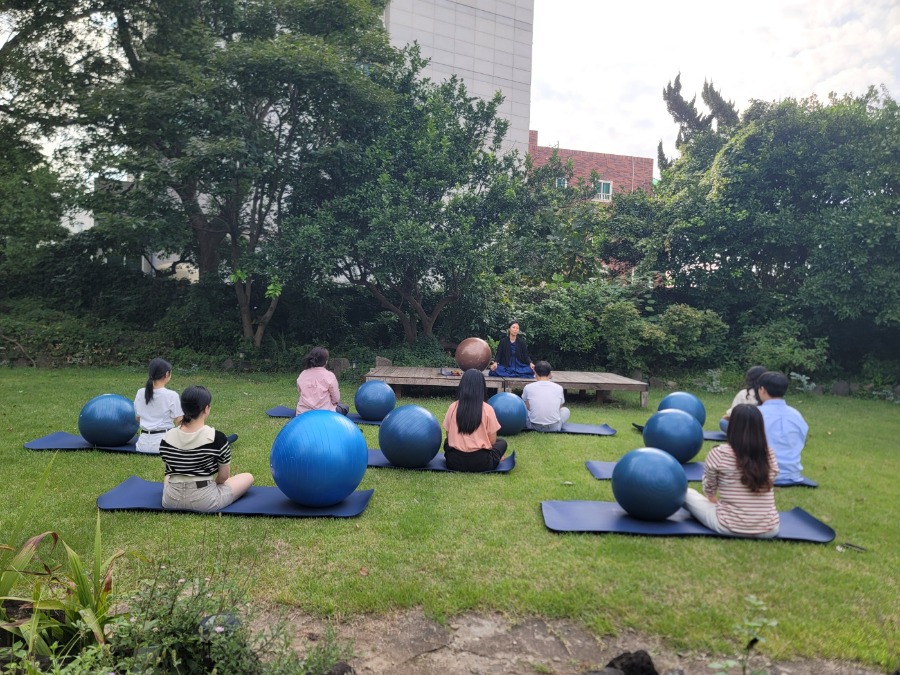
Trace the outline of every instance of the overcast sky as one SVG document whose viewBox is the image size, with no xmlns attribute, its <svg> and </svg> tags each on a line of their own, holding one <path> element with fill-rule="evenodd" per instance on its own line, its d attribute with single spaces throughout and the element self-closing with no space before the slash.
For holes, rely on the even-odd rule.
<svg viewBox="0 0 900 675">
<path fill-rule="evenodd" d="M 681 71 L 682 93 L 688 99 L 701 91 L 704 80 L 711 80 L 722 94 L 742 111 L 751 99 L 778 100 L 786 97 L 803 98 L 814 93 L 825 99 L 830 92 L 863 94 L 869 85 L 885 84 L 895 101 L 900 97 L 900 0 L 760 0 L 737 3 L 707 0 L 628 0 L 622 3 L 605 0 L 535 0 L 530 128 L 539 131 L 539 145 L 656 158 L 656 147 L 661 138 L 668 156 L 673 156 L 677 130 L 666 110 L 661 91 Z"/>
</svg>

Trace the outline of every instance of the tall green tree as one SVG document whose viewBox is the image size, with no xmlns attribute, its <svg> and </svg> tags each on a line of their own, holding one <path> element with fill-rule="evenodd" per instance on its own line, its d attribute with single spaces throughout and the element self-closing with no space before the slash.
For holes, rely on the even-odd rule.
<svg viewBox="0 0 900 675">
<path fill-rule="evenodd" d="M 310 218 L 333 249 L 332 276 L 364 289 L 400 322 L 406 342 L 413 342 L 419 334 L 432 336 L 441 313 L 493 270 L 493 260 L 503 250 L 499 232 L 514 209 L 518 179 L 517 156 L 500 154 L 500 144 L 509 124 L 496 114 L 502 99 L 499 94 L 488 102 L 471 96 L 455 77 L 439 84 L 417 78 L 422 62 L 413 54 L 404 70 L 390 84 L 398 95 L 373 142 L 361 148 L 351 171 L 342 177 L 347 189 L 321 206 Z"/>
<path fill-rule="evenodd" d="M 17 95 L 8 102 L 11 112 L 25 117 L 53 107 L 39 92 L 43 76 L 31 76 L 21 63 L 33 55 L 47 65 L 45 79 L 57 90 L 59 110 L 69 111 L 81 130 L 78 154 L 89 158 L 91 171 L 110 185 L 124 178 L 128 183 L 94 193 L 93 205 L 101 224 L 136 248 L 171 251 L 196 264 L 201 277 L 230 278 L 238 300 L 242 335 L 259 346 L 285 284 L 308 280 L 308 266 L 279 267 L 280 238 L 288 235 L 287 203 L 299 192 L 309 199 L 328 194 L 342 145 L 371 133 L 389 96 L 369 74 L 395 58 L 381 24 L 382 0 L 337 0 L 327 3 L 298 0 L 261 0 L 251 3 L 234 0 L 44 0 L 34 3 L 15 2 L 16 37 L 3 59 Z M 46 52 L 59 44 L 61 63 Z M 66 37 L 78 37 L 70 47 Z"/>
<path fill-rule="evenodd" d="M 67 186 L 57 173 L 52 169 L 36 144 L 25 138 L 21 127 L 9 121 L 0 121 L 0 271 L 26 267 L 35 259 L 36 247 L 43 243 L 65 238 L 68 231 L 61 225 L 65 210 Z"/>
<path fill-rule="evenodd" d="M 678 134 L 676 140 L 676 149 L 681 150 L 682 146 L 693 145 L 698 138 L 710 136 L 709 132 L 715 132 L 719 136 L 725 136 L 738 122 L 738 113 L 733 101 L 727 101 L 711 82 L 705 81 L 701 93 L 701 97 L 709 112 L 705 114 L 698 110 L 695 96 L 689 101 L 683 96 L 679 73 L 673 81 L 668 83 L 662 94 L 669 113 L 678 126 Z M 662 140 L 658 145 L 658 163 L 661 170 L 669 169 L 673 160 L 665 155 Z"/>
<path fill-rule="evenodd" d="M 897 104 L 885 93 L 873 89 L 861 96 L 832 97 L 829 101 L 788 99 L 772 103 L 755 102 L 724 135 L 698 134 L 682 148 L 682 155 L 666 173 L 657 191 L 657 235 L 648 264 L 664 273 L 669 297 L 716 310 L 734 323 L 757 326 L 777 317 L 790 316 L 801 319 L 813 335 L 826 336 L 848 322 L 882 331 L 900 328 L 900 286 L 896 282 L 897 262 L 900 258 L 900 222 L 898 215 L 900 120 Z"/>
</svg>

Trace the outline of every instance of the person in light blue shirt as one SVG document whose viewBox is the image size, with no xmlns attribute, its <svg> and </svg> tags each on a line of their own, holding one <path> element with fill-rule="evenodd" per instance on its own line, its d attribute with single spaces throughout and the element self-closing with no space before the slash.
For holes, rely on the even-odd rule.
<svg viewBox="0 0 900 675">
<path fill-rule="evenodd" d="M 789 387 L 789 379 L 782 373 L 769 371 L 760 376 L 757 385 L 758 396 L 761 403 L 760 408 L 764 421 L 766 438 L 776 457 L 779 471 L 774 485 L 796 483 L 803 479 L 802 473 L 801 454 L 805 444 L 808 432 L 808 424 L 797 410 L 787 405 L 784 397 Z"/>
</svg>

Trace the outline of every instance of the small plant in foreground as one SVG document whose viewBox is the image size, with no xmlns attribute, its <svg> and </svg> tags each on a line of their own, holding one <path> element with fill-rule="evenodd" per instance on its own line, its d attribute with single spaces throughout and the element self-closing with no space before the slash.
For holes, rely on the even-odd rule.
<svg viewBox="0 0 900 675">
<path fill-rule="evenodd" d="M 741 624 L 734 626 L 734 631 L 744 644 L 743 653 L 738 659 L 729 659 L 708 664 L 710 669 L 726 672 L 735 667 L 740 667 L 742 675 L 764 675 L 768 674 L 768 669 L 750 669 L 750 662 L 753 656 L 753 652 L 757 645 L 765 640 L 761 633 L 767 628 L 771 628 L 777 626 L 777 621 L 766 616 L 767 608 L 763 601 L 751 594 L 745 598 L 751 614 Z"/>
<path fill-rule="evenodd" d="M 270 624 L 266 631 L 253 632 L 243 616 L 247 610 L 244 593 L 232 583 L 214 573 L 208 575 L 195 571 L 191 572 L 163 564 L 157 566 L 152 576 L 142 581 L 138 590 L 128 599 L 129 611 L 114 623 L 108 640 L 110 661 L 107 666 L 118 672 L 167 673 L 191 673 L 280 674 L 320 675 L 329 671 L 336 663 L 349 655 L 349 649 L 328 634 L 301 658 L 292 649 L 285 625 L 280 623 Z"/>
</svg>

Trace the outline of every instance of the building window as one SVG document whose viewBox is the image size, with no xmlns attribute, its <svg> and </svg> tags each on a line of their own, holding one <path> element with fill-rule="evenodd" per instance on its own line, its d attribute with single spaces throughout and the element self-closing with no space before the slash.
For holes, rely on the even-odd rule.
<svg viewBox="0 0 900 675">
<path fill-rule="evenodd" d="M 594 185 L 595 189 L 594 200 L 599 201 L 611 201 L 612 189 L 612 182 L 608 181 L 596 181 Z"/>
<path fill-rule="evenodd" d="M 557 177 L 556 180 L 556 187 L 559 188 L 567 188 L 567 179 L 564 177 Z"/>
</svg>

